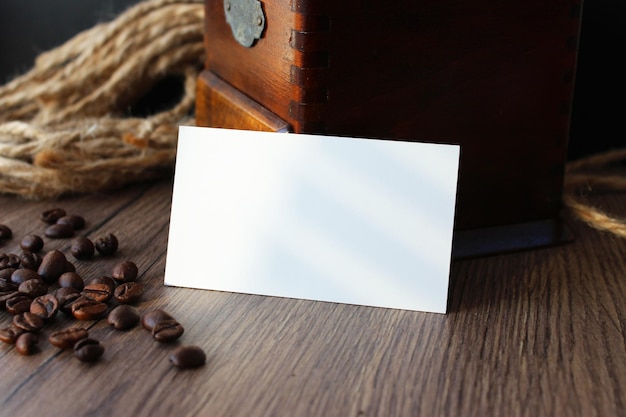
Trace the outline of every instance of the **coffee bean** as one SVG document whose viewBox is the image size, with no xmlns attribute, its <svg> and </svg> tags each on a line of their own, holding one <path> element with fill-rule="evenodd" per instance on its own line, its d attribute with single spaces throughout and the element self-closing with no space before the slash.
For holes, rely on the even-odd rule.
<svg viewBox="0 0 626 417">
<path fill-rule="evenodd" d="M 73 298 L 74 294 L 75 295 L 81 296 L 80 295 L 81 290 L 78 289 L 73 287 L 60 287 L 55 290 L 54 293 L 55 296 L 59 302 L 60 303 L 68 297 Z"/>
<path fill-rule="evenodd" d="M 76 357 L 80 360 L 84 362 L 95 362 L 102 356 L 104 352 L 104 348 L 100 342 L 94 339 L 89 338 L 85 338 L 77 342 L 74 346 L 74 353 Z"/>
<path fill-rule="evenodd" d="M 0 292 L 0 309 L 6 309 L 6 302 L 11 299 L 15 297 L 23 295 L 16 290 L 13 291 L 8 291 Z"/>
<path fill-rule="evenodd" d="M 80 290 L 72 287 L 61 287 L 56 290 L 54 294 L 57 299 L 59 303 L 59 310 L 63 313 L 67 315 L 72 315 L 71 308 L 72 303 L 81 297 Z"/>
<path fill-rule="evenodd" d="M 61 251 L 54 250 L 49 252 L 43 257 L 42 262 L 38 270 L 39 275 L 41 275 L 45 282 L 49 284 L 56 282 L 60 275 L 67 271 L 67 260 L 65 256 Z"/>
<path fill-rule="evenodd" d="M 8 268 L 18 268 L 20 264 L 21 261 L 18 255 L 11 253 L 1 253 L 0 256 L 0 270 Z"/>
<path fill-rule="evenodd" d="M 45 294 L 48 292 L 48 285 L 40 279 L 32 279 L 21 283 L 18 288 L 18 291 L 31 297 L 35 298 Z"/>
<path fill-rule="evenodd" d="M 3 240 L 7 240 L 11 238 L 12 236 L 12 230 L 7 226 L 3 224 L 0 224 L 0 241 Z"/>
<path fill-rule="evenodd" d="M 14 283 L 10 281 L 10 278 L 11 274 L 8 274 L 8 278 L 2 277 L 0 277 L 0 293 L 2 293 L 10 291 L 17 291 L 18 286 Z M 8 269 L 6 270 L 0 271 L 0 273 L 8 270 L 10 271 L 14 271 L 14 269 Z"/>
<path fill-rule="evenodd" d="M 29 280 L 38 280 L 43 281 L 43 279 L 36 271 L 29 269 L 16 269 L 11 276 L 11 280 L 14 284 L 19 285 Z"/>
<path fill-rule="evenodd" d="M 20 247 L 24 250 L 27 250 L 34 253 L 38 252 L 43 248 L 44 244 L 43 239 L 37 235 L 32 234 L 23 237 L 20 243 Z"/>
<path fill-rule="evenodd" d="M 95 242 L 95 248 L 101 255 L 105 256 L 109 256 L 114 254 L 117 250 L 119 245 L 118 240 L 115 235 L 110 233 L 106 235 L 98 238 Z"/>
<path fill-rule="evenodd" d="M 121 304 L 134 304 L 140 300 L 144 292 L 144 285 L 140 283 L 136 282 L 128 282 L 121 284 L 115 289 L 114 294 L 115 299 Z"/>
<path fill-rule="evenodd" d="M 73 327 L 51 333 L 48 339 L 52 345 L 61 349 L 68 349 L 73 348 L 76 343 L 81 340 L 88 338 L 89 334 L 87 329 L 81 328 L 77 328 Z"/>
<path fill-rule="evenodd" d="M 24 250 L 20 255 L 21 265 L 24 268 L 34 270 L 36 271 L 39 267 L 42 261 L 41 256 L 28 250 Z"/>
<path fill-rule="evenodd" d="M 184 329 L 182 325 L 175 320 L 162 320 L 155 324 L 153 328 L 151 333 L 153 338 L 158 342 L 163 343 L 170 343 L 178 339 L 184 333 Z"/>
<path fill-rule="evenodd" d="M 140 316 L 136 308 L 128 305 L 120 305 L 113 309 L 109 314 L 107 320 L 109 325 L 119 330 L 126 330 L 136 326 L 140 320 Z"/>
<path fill-rule="evenodd" d="M 44 235 L 52 239 L 60 239 L 72 237 L 74 234 L 74 229 L 68 224 L 57 224 L 59 223 L 48 226 L 44 231 Z"/>
<path fill-rule="evenodd" d="M 3 269 L 0 269 L 0 280 L 10 281 L 10 278 L 12 274 L 16 269 L 17 268 L 7 268 Z"/>
<path fill-rule="evenodd" d="M 115 282 L 111 277 L 105 276 L 104 275 L 92 279 L 87 282 L 87 285 L 92 285 L 103 284 L 107 286 L 110 290 L 112 293 L 115 289 Z"/>
<path fill-rule="evenodd" d="M 58 219 L 56 223 L 59 224 L 66 224 L 72 227 L 73 230 L 79 230 L 85 227 L 85 221 L 83 217 L 82 216 L 74 215 L 67 215 Z"/>
<path fill-rule="evenodd" d="M 22 355 L 31 355 L 38 352 L 38 336 L 33 333 L 27 332 L 22 334 L 17 338 L 15 343 L 16 351 Z"/>
<path fill-rule="evenodd" d="M 113 270 L 112 274 L 112 278 L 116 281 L 121 283 L 126 282 L 135 281 L 137 277 L 138 273 L 138 269 L 135 263 L 127 260 L 116 264 Z"/>
<path fill-rule="evenodd" d="M 90 284 L 85 286 L 81 294 L 83 296 L 90 299 L 104 303 L 111 299 L 113 294 L 110 287 L 103 283 L 98 284 Z"/>
<path fill-rule="evenodd" d="M 78 237 L 73 241 L 70 249 L 70 253 L 77 259 L 90 259 L 93 257 L 95 249 L 92 241 L 85 237 Z"/>
<path fill-rule="evenodd" d="M 68 260 L 66 263 L 66 268 L 65 272 L 76 272 L 76 268 L 74 264 Z"/>
<path fill-rule="evenodd" d="M 43 222 L 50 224 L 55 224 L 58 220 L 60 218 L 66 215 L 66 211 L 60 208 L 52 208 L 54 209 L 50 209 L 43 212 L 40 217 Z"/>
<path fill-rule="evenodd" d="M 75 272 L 64 272 L 58 279 L 58 285 L 63 288 L 66 287 L 71 288 L 75 288 L 78 290 L 82 290 L 84 287 L 84 282 L 81 276 Z"/>
<path fill-rule="evenodd" d="M 29 312 L 25 312 L 25 313 L 17 315 L 13 317 L 13 325 L 27 332 L 37 333 L 44 327 L 44 323 L 43 319 L 38 316 L 34 314 Z"/>
<path fill-rule="evenodd" d="M 13 315 L 17 315 L 25 313 L 30 311 L 30 306 L 34 297 L 21 293 L 7 300 L 5 304 L 5 308 L 8 313 Z"/>
<path fill-rule="evenodd" d="M 200 347 L 192 345 L 182 345 L 173 350 L 169 357 L 169 361 L 175 366 L 182 369 L 196 368 L 205 364 L 206 360 L 206 354 Z"/>
<path fill-rule="evenodd" d="M 30 312 L 35 314 L 45 320 L 50 320 L 56 316 L 58 309 L 58 301 L 53 294 L 45 294 L 34 299 L 31 304 L 30 308 Z"/>
<path fill-rule="evenodd" d="M 168 313 L 160 309 L 152 310 L 147 312 L 142 315 L 141 322 L 142 326 L 147 330 L 152 331 L 155 325 L 161 321 L 168 320 L 174 320 L 174 318 Z"/>
<path fill-rule="evenodd" d="M 71 304 L 71 310 L 72 314 L 76 319 L 81 320 L 97 320 L 105 316 L 106 312 L 108 308 L 107 304 L 100 302 L 82 296 Z"/>
<path fill-rule="evenodd" d="M 24 333 L 24 330 L 16 327 L 16 326 L 12 324 L 0 330 L 0 341 L 1 341 L 7 344 L 14 344 L 19 336 Z"/>
</svg>

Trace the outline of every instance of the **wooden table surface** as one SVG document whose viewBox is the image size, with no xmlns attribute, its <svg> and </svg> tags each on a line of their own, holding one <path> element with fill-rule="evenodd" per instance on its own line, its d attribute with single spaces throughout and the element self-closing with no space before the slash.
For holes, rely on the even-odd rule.
<svg viewBox="0 0 626 417">
<path fill-rule="evenodd" d="M 326 416 L 626 416 L 626 242 L 572 222 L 577 238 L 573 243 L 553 248 L 454 262 L 452 269 L 448 315 L 168 287 L 163 284 L 172 182 L 165 181 L 134 186 L 113 192 L 36 202 L 0 195 L 0 222 L 13 228 L 14 238 L 0 243 L 0 252 L 18 252 L 21 236 L 32 233 L 43 235 L 45 224 L 38 219 L 42 211 L 56 206 L 85 217 L 89 225 L 80 233 L 95 238 L 110 231 L 118 236 L 121 248 L 114 257 L 74 262 L 84 279 L 109 274 L 114 264 L 125 258 L 136 262 L 147 289 L 139 311 L 163 307 L 186 327 L 180 343 L 200 345 L 208 355 L 207 365 L 195 370 L 177 370 L 167 360 L 174 346 L 157 344 L 141 326 L 125 332 L 112 329 L 106 322 L 78 322 L 59 315 L 42 333 L 39 354 L 23 357 L 10 345 L 0 343 L 0 416 L 29 416 L 41 411 L 47 416 Z M 69 326 L 89 327 L 90 335 L 103 343 L 106 350 L 99 363 L 86 364 L 47 343 L 49 332 Z M 619 214 L 626 197 L 604 197 L 602 203 Z M 69 254 L 69 240 L 45 240 L 44 252 L 58 247 Z M 202 259 L 192 259 L 201 275 L 207 268 Z M 0 326 L 10 323 L 10 314 L 0 311 Z"/>
</svg>

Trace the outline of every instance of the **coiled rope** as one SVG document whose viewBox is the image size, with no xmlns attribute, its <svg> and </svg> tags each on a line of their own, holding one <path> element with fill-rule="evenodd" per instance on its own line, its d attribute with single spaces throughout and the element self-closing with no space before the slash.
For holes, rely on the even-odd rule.
<svg viewBox="0 0 626 417">
<path fill-rule="evenodd" d="M 593 205 L 588 198 L 594 193 L 619 192 L 626 191 L 626 176 L 622 170 L 612 171 L 622 163 L 626 161 L 626 149 L 617 149 L 584 158 L 567 164 L 565 174 L 563 201 L 565 205 L 575 217 L 596 229 L 613 234 L 626 239 L 626 219 L 611 214 Z"/>
<path fill-rule="evenodd" d="M 0 88 L 0 192 L 20 195 L 29 198 L 50 198 L 69 193 L 91 192 L 157 177 L 171 172 L 175 157 L 178 125 L 194 124 L 195 84 L 204 56 L 203 42 L 204 10 L 202 0 L 147 0 L 129 9 L 110 22 L 99 24 L 77 35 L 64 44 L 39 56 L 31 70 Z M 145 117 L 125 117 L 128 105 L 161 80 L 171 75 L 184 76 L 184 92 L 179 102 L 167 110 Z"/>
</svg>

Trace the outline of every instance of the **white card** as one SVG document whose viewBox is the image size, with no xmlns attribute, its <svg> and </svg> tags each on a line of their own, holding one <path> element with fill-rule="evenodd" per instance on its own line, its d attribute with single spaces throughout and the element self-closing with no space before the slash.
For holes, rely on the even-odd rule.
<svg viewBox="0 0 626 417">
<path fill-rule="evenodd" d="M 165 274 L 165 285 L 382 307 L 446 313 L 459 157 L 459 146 L 396 141 L 190 127 L 180 127 Z"/>
</svg>

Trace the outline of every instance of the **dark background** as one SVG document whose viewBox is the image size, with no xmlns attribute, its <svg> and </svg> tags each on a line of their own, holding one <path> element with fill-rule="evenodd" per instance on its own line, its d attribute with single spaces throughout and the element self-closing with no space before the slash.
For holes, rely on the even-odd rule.
<svg viewBox="0 0 626 417">
<path fill-rule="evenodd" d="M 626 66 L 623 55 L 626 50 L 626 0 L 586 0 L 584 4 L 582 26 L 579 48 L 579 57 L 573 106 L 569 151 L 570 159 L 601 151 L 626 145 L 623 124 L 625 107 Z M 4 83 L 30 68 L 36 55 L 62 43 L 78 32 L 91 27 L 96 23 L 110 20 L 137 0 L 0 0 L 0 83 Z"/>
<path fill-rule="evenodd" d="M 35 57 L 39 54 L 61 44 L 79 32 L 92 27 L 95 23 L 109 21 L 132 4 L 140 2 L 136 0 L 0 0 L 0 83 L 4 84 L 12 78 L 29 69 L 33 65 Z"/>
<path fill-rule="evenodd" d="M 626 67 L 624 56 L 626 49 L 626 0 L 583 0 L 584 4 L 574 99 L 569 148 L 570 158 L 576 158 L 583 155 L 609 149 L 626 147 L 626 136 L 624 131 L 626 87 Z"/>
</svg>

